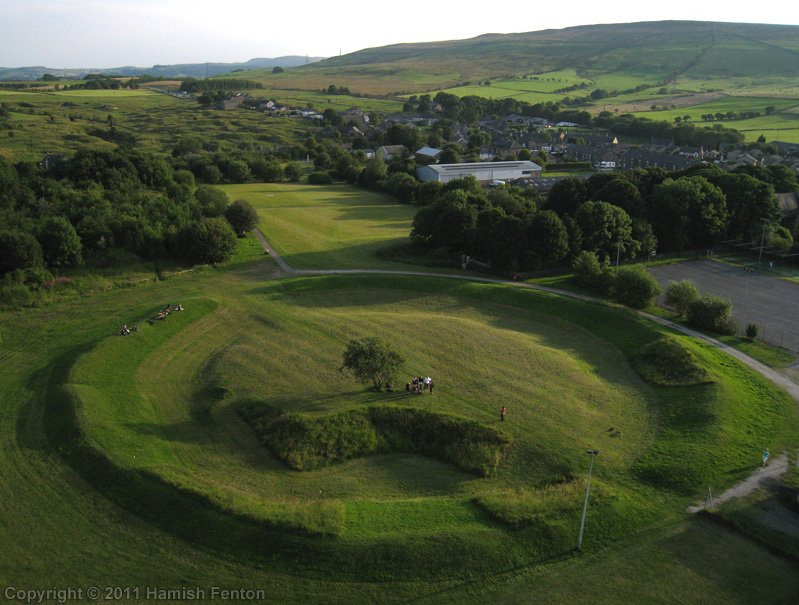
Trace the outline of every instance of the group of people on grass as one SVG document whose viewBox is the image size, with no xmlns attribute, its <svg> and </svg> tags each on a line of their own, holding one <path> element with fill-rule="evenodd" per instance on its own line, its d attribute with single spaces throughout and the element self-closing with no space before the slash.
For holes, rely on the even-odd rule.
<svg viewBox="0 0 799 605">
<path fill-rule="evenodd" d="M 434 383 L 430 376 L 424 378 L 420 377 L 413 377 L 410 382 L 406 382 L 405 390 L 407 394 L 421 394 L 426 389 L 431 395 L 434 387 Z"/>
<path fill-rule="evenodd" d="M 168 305 L 165 308 L 158 312 L 158 314 L 150 320 L 150 324 L 151 323 L 156 320 L 165 320 L 168 315 L 172 312 L 184 311 L 184 309 L 180 303 L 174 306 Z"/>
<path fill-rule="evenodd" d="M 153 324 L 158 320 L 164 321 L 171 312 L 177 312 L 185 310 L 181 304 L 168 305 L 157 313 L 158 314 L 147 321 L 151 324 Z M 139 327 L 135 324 L 132 328 L 128 328 L 126 324 L 123 324 L 118 334 L 124 336 L 129 335 L 134 332 L 139 332 Z"/>
</svg>

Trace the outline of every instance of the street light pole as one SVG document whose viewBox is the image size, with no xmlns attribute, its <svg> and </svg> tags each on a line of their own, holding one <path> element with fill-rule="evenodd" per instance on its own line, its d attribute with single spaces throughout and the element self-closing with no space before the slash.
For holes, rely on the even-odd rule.
<svg viewBox="0 0 799 605">
<path fill-rule="evenodd" d="M 758 260 L 758 264 L 762 263 L 761 262 L 763 250 L 764 239 L 766 227 L 768 223 L 764 221 L 763 226 L 761 237 L 760 248 Z"/>
<path fill-rule="evenodd" d="M 594 449 L 590 449 L 585 452 L 591 457 L 588 478 L 581 523 L 579 532 L 577 550 L 582 552 L 582 546 L 584 531 L 587 509 L 589 498 L 592 471 L 595 457 L 599 454 L 599 451 Z"/>
</svg>

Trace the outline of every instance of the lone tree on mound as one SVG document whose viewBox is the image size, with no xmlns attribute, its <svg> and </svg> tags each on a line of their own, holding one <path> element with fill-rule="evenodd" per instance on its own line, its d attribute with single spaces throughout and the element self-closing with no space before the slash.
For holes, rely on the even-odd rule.
<svg viewBox="0 0 799 605">
<path fill-rule="evenodd" d="M 343 355 L 343 363 L 339 371 L 346 369 L 351 371 L 358 382 L 365 383 L 372 382 L 373 389 L 379 392 L 383 386 L 391 382 L 394 375 L 403 361 L 402 357 L 397 353 L 389 349 L 387 345 L 376 338 L 371 337 L 361 340 L 356 339 L 350 340 Z"/>
</svg>

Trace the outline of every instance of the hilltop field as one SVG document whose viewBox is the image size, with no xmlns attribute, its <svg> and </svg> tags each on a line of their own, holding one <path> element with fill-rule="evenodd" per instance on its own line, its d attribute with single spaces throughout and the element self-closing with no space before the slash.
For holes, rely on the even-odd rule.
<svg viewBox="0 0 799 605">
<path fill-rule="evenodd" d="M 742 131 L 750 142 L 763 135 L 770 141 L 799 142 L 799 124 L 795 110 L 799 100 L 796 66 L 799 35 L 795 26 L 789 26 L 670 21 L 666 22 L 589 26 L 507 35 L 490 34 L 467 40 L 421 44 L 404 44 L 369 49 L 276 74 L 256 70 L 243 75 L 274 89 L 317 90 L 333 85 L 349 87 L 354 92 L 373 95 L 402 95 L 445 92 L 461 96 L 472 95 L 496 99 L 511 98 L 533 104 L 564 99 L 583 100 L 590 112 L 634 113 L 657 121 L 690 115 L 699 124 L 699 115 L 719 111 L 714 102 L 723 99 L 724 111 L 743 112 L 754 108 L 762 115 L 758 118 L 726 121 L 722 124 Z M 775 105 L 775 111 L 766 114 L 765 107 Z"/>
<path fill-rule="evenodd" d="M 775 452 L 799 445 L 799 408 L 789 396 L 717 349 L 654 324 L 623 308 L 523 288 L 432 275 L 366 274 L 285 274 L 248 234 L 228 263 L 70 301 L 0 314 L 0 421 L 3 560 L 0 577 L 4 584 L 242 587 L 262 590 L 264 599 L 285 602 L 421 601 L 444 602 L 524 601 L 589 602 L 696 600 L 714 603 L 779 601 L 799 592 L 796 564 L 701 516 L 684 512 L 711 488 L 719 491 L 753 471 L 764 443 Z M 403 269 L 380 258 L 378 252 L 410 228 L 411 214 L 387 198 L 347 186 L 267 185 L 226 186 L 230 199 L 247 198 L 259 211 L 260 229 L 292 266 L 305 269 Z M 338 368 L 348 339 L 379 336 L 403 357 L 395 392 L 375 393 Z M 646 380 L 639 352 L 666 334 L 688 353 L 706 377 L 682 386 L 662 386 Z M 587 448 L 598 448 L 582 557 L 574 552 L 588 469 Z M 412 374 L 433 376 L 436 391 L 412 396 L 401 388 Z M 180 303 L 184 309 L 153 320 L 159 309 Z M 130 337 L 116 335 L 121 323 L 140 326 Z"/>
</svg>

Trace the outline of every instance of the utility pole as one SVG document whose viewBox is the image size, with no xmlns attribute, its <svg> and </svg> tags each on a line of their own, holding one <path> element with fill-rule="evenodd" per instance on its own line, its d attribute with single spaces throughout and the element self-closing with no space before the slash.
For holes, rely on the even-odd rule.
<svg viewBox="0 0 799 605">
<path fill-rule="evenodd" d="M 763 250 L 764 239 L 767 222 L 764 221 L 762 230 L 760 247 L 758 260 L 758 264 L 762 263 L 761 262 Z"/>
<path fill-rule="evenodd" d="M 599 451 L 595 449 L 589 449 L 585 452 L 590 456 L 590 464 L 583 510 L 581 523 L 579 532 L 577 550 L 582 552 L 582 546 L 584 531 L 588 503 L 589 499 L 590 487 L 592 475 L 592 471 L 595 457 L 599 454 Z"/>
<path fill-rule="evenodd" d="M 617 250 L 616 261 L 615 266 L 616 264 L 616 269 L 618 269 L 620 256 L 621 240 L 619 239 L 617 246 Z"/>
</svg>

